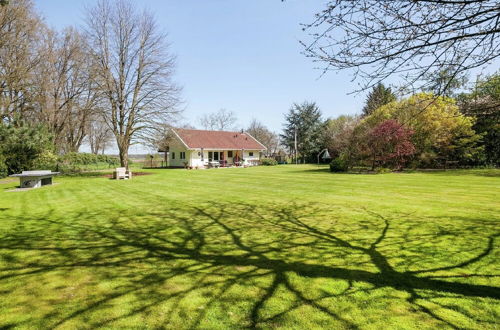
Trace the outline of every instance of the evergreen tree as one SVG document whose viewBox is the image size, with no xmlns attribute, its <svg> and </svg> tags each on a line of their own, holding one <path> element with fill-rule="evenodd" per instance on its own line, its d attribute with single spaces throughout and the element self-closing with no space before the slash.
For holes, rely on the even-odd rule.
<svg viewBox="0 0 500 330">
<path fill-rule="evenodd" d="M 287 114 L 285 116 L 286 123 L 282 134 L 280 135 L 283 145 L 289 148 L 289 150 L 293 151 L 295 147 L 295 134 L 297 138 L 297 152 L 302 162 L 310 161 L 314 161 L 316 155 L 319 151 L 321 146 L 322 122 L 320 108 L 313 102 L 305 102 L 301 104 L 294 103 Z"/>
<path fill-rule="evenodd" d="M 368 95 L 366 100 L 365 105 L 362 110 L 362 117 L 369 115 L 378 108 L 384 105 L 396 100 L 396 96 L 392 93 L 391 88 L 387 88 L 381 83 L 377 84 L 379 85 L 374 86 L 372 90 Z"/>
<path fill-rule="evenodd" d="M 53 148 L 53 138 L 46 127 L 40 124 L 31 124 L 22 121 L 12 124 L 5 124 L 0 122 L 0 160 L 3 164 L 0 164 L 0 175 L 18 173 L 25 170 L 41 169 L 36 167 L 40 164 L 40 158 L 47 154 L 52 154 Z"/>
<path fill-rule="evenodd" d="M 476 119 L 473 128 L 475 131 L 483 136 L 482 143 L 484 147 L 486 162 L 491 165 L 500 166 L 500 72 L 479 80 L 474 88 L 470 93 L 464 94 L 458 96 L 458 102 L 461 112 L 468 116 L 472 116 Z"/>
</svg>

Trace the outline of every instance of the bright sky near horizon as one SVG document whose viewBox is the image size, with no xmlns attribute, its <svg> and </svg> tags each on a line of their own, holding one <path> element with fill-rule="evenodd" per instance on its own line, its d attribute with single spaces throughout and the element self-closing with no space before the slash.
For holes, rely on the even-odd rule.
<svg viewBox="0 0 500 330">
<path fill-rule="evenodd" d="M 177 57 L 176 80 L 183 88 L 182 96 L 185 101 L 184 121 L 198 126 L 197 120 L 202 114 L 216 111 L 221 108 L 236 112 L 239 127 L 246 127 L 252 118 L 256 118 L 275 131 L 281 131 L 284 116 L 293 102 L 316 101 L 326 118 L 343 114 L 352 114 L 360 111 L 365 95 L 346 95 L 357 87 L 346 73 L 337 74 L 333 72 L 321 77 L 321 71 L 314 68 L 318 66 L 302 54 L 299 40 L 306 37 L 299 24 L 312 22 L 315 13 L 324 8 L 324 2 L 265 0 L 244 1 L 214 0 L 208 1 L 136 0 L 137 8 L 146 7 L 155 14 L 160 27 L 167 32 L 172 51 Z M 71 25 L 83 25 L 84 6 L 92 6 L 97 0 L 35 0 L 36 6 L 49 26 L 59 29 Z"/>
</svg>

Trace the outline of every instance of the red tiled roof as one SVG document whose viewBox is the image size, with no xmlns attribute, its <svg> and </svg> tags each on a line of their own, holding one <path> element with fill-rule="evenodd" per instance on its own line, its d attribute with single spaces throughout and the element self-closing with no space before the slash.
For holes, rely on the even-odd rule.
<svg viewBox="0 0 500 330">
<path fill-rule="evenodd" d="M 179 137 L 190 149 L 198 148 L 211 149 L 209 148 L 217 149 L 240 150 L 240 149 L 253 150 L 265 150 L 266 148 L 254 138 L 250 134 L 238 132 L 220 131 L 199 130 L 189 129 L 175 129 L 175 131 Z"/>
</svg>

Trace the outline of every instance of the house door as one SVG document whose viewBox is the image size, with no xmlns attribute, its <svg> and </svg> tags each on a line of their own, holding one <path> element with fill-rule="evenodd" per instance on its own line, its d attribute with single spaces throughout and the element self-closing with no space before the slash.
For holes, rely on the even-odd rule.
<svg viewBox="0 0 500 330">
<path fill-rule="evenodd" d="M 223 152 L 210 152 L 208 153 L 209 157 L 209 161 L 219 161 L 224 159 L 224 157 Z"/>
</svg>

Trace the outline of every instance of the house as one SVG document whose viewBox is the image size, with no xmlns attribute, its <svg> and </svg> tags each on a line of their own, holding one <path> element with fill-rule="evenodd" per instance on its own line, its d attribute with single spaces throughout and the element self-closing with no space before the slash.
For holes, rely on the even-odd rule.
<svg viewBox="0 0 500 330">
<path fill-rule="evenodd" d="M 246 166 L 258 164 L 262 153 L 267 148 L 249 134 L 245 132 L 218 131 L 187 129 L 172 129 L 172 137 L 168 146 L 168 154 L 167 161 L 169 167 L 183 167 L 188 166 L 201 168 L 206 167 Z"/>
</svg>

